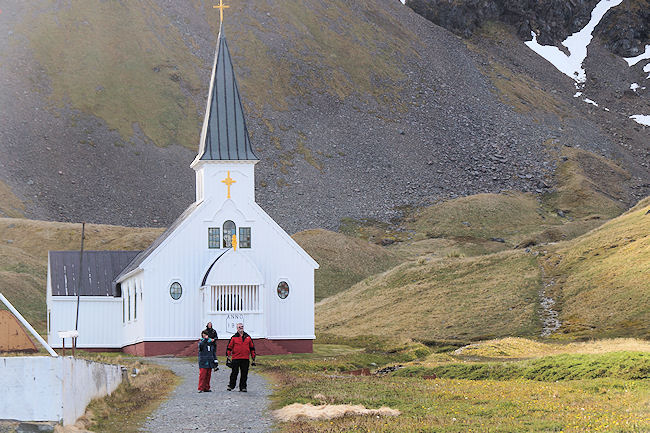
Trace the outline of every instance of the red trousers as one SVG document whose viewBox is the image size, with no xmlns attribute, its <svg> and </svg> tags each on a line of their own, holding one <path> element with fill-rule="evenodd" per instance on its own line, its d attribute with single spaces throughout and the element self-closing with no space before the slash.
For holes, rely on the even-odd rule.
<svg viewBox="0 0 650 433">
<path fill-rule="evenodd" d="M 200 368 L 199 380 L 198 389 L 200 391 L 209 391 L 210 389 L 210 384 L 212 369 L 208 368 Z"/>
</svg>

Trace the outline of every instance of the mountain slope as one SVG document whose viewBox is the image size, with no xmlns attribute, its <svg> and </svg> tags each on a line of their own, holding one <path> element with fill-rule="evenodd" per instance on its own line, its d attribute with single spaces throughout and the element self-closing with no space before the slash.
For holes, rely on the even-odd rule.
<svg viewBox="0 0 650 433">
<path fill-rule="evenodd" d="M 347 290 L 323 300 L 316 305 L 317 332 L 346 336 L 363 335 L 404 335 L 426 341 L 455 339 L 463 341 L 506 336 L 538 336 L 542 330 L 540 296 L 553 297 L 561 324 L 557 337 L 646 336 L 649 330 L 650 304 L 650 201 L 646 198 L 630 211 L 575 239 L 556 244 L 541 245 L 535 249 L 519 249 L 472 257 L 453 255 L 445 257 L 428 254 L 361 281 Z M 524 220 L 523 230 L 528 230 Z"/>
<path fill-rule="evenodd" d="M 560 313 L 559 318 L 563 325 L 559 332 L 583 336 L 647 336 L 650 332 L 650 199 L 646 198 L 623 215 L 558 249 L 543 261 L 546 278 L 549 283 L 549 292 L 558 299 Z"/>
<path fill-rule="evenodd" d="M 643 130 L 627 133 L 615 125 L 601 124 L 601 113 L 593 114 L 564 90 L 572 85 L 542 62 L 535 63 L 540 75 L 520 66 L 522 61 L 536 61 L 510 30 L 503 31 L 502 43 L 513 47 L 515 59 L 498 53 L 497 45 L 473 45 L 432 24 L 394 0 L 368 0 L 357 2 L 308 0 L 300 5 L 268 0 L 249 0 L 229 5 L 224 26 L 233 56 L 254 147 L 262 161 L 257 166 L 257 200 L 290 233 L 305 228 L 336 228 L 343 217 L 367 217 L 385 220 L 400 214 L 398 206 L 427 204 L 443 198 L 506 190 L 548 191 L 556 161 L 543 144 L 550 140 L 596 152 L 621 163 L 633 177 L 617 186 L 625 191 L 623 202 L 629 205 L 647 193 L 650 175 L 640 164 L 639 144 L 648 136 Z M 0 41 L 0 79 L 4 84 L 0 96 L 0 179 L 16 196 L 27 217 L 68 221 L 86 221 L 136 226 L 166 226 L 194 199 L 192 170 L 188 167 L 196 151 L 216 37 L 216 14 L 211 5 L 197 0 L 184 3 L 73 1 L 39 0 L 28 5 L 16 0 L 6 0 L 0 15 L 0 25 L 8 29 L 8 37 Z M 531 110 L 534 101 L 552 101 Z"/>
</svg>

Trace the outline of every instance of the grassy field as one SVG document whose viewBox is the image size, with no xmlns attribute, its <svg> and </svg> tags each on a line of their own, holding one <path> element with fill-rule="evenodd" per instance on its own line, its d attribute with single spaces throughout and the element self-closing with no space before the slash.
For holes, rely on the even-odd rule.
<svg viewBox="0 0 650 433">
<path fill-rule="evenodd" d="M 422 257 L 415 261 L 410 261 L 380 275 L 371 277 L 357 284 L 350 289 L 325 299 L 316 305 L 316 327 L 318 332 L 329 333 L 343 336 L 364 335 L 386 335 L 393 336 L 405 334 L 423 341 L 455 339 L 461 341 L 510 335 L 534 335 L 541 330 L 537 317 L 538 290 L 541 278 L 535 256 L 523 251 L 508 251 L 485 256 L 465 258 L 450 257 L 441 259 Z"/>
<path fill-rule="evenodd" d="M 319 229 L 303 231 L 292 236 L 320 265 L 320 269 L 316 273 L 315 277 L 316 293 L 315 297 L 317 301 L 349 288 L 354 284 L 369 276 L 382 272 L 394 266 L 400 262 L 398 256 L 386 249 L 370 243 L 338 233 L 325 230 Z"/>
<path fill-rule="evenodd" d="M 405 432 L 598 432 L 643 432 L 650 429 L 650 352 L 647 342 L 636 340 L 613 340 L 583 344 L 582 349 L 601 353 L 579 355 L 573 352 L 582 346 L 563 345 L 568 354 L 556 355 L 560 344 L 518 339 L 519 356 L 530 353 L 528 348 L 535 347 L 536 360 L 492 361 L 492 370 L 514 370 L 525 362 L 545 365 L 528 379 L 513 375 L 496 379 L 472 376 L 472 372 L 485 367 L 486 361 L 474 362 L 452 352 L 434 353 L 422 351 L 419 358 L 403 363 L 394 359 L 409 352 L 414 357 L 417 349 L 402 341 L 394 347 L 387 341 L 379 348 L 371 337 L 369 347 L 362 350 L 346 344 L 363 341 L 360 337 L 355 340 L 344 340 L 332 351 L 329 344 L 315 346 L 315 353 L 310 355 L 276 357 L 270 362 L 263 358 L 260 364 L 277 385 L 273 398 L 273 408 L 278 409 L 294 403 L 321 405 L 360 405 L 375 409 L 385 406 L 402 412 L 398 417 L 354 416 L 316 421 L 304 419 L 294 422 L 278 423 L 279 430 L 286 432 L 344 432 L 348 431 Z M 343 364 L 352 359 L 356 359 L 355 365 L 375 369 L 398 362 L 404 366 L 393 373 L 363 377 L 321 372 L 323 362 Z M 598 370 L 585 368 L 595 362 L 604 365 L 611 361 L 615 365 L 629 365 L 637 374 L 617 374 L 614 368 Z M 455 378 L 430 379 L 435 369 L 455 372 Z M 563 374 L 548 378 L 542 375 L 551 365 Z M 513 341 L 499 340 L 485 344 L 511 346 Z M 636 352 L 618 352 L 611 350 L 636 350 Z"/>
<path fill-rule="evenodd" d="M 553 283 L 550 290 L 559 302 L 560 319 L 564 324 L 560 331 L 574 336 L 650 336 L 650 198 L 646 198 L 631 210 L 572 242 L 560 245 L 542 261 L 547 278 Z"/>
</svg>

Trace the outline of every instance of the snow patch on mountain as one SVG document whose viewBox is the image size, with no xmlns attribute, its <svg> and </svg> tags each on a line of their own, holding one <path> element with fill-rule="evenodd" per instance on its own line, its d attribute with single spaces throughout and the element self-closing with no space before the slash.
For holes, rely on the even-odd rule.
<svg viewBox="0 0 650 433">
<path fill-rule="evenodd" d="M 526 45 L 538 54 L 554 65 L 557 69 L 577 82 L 583 84 L 586 80 L 586 73 L 582 66 L 582 64 L 587 55 L 587 47 L 593 38 L 592 33 L 596 26 L 608 10 L 620 4 L 623 0 L 601 0 L 592 12 L 590 20 L 586 26 L 578 32 L 573 34 L 561 43 L 568 49 L 569 55 L 566 54 L 556 46 L 545 46 L 538 43 L 536 34 L 531 32 L 533 40 L 525 42 Z"/>
<path fill-rule="evenodd" d="M 638 123 L 646 126 L 650 126 L 650 115 L 633 115 L 629 117 L 634 120 Z"/>
</svg>

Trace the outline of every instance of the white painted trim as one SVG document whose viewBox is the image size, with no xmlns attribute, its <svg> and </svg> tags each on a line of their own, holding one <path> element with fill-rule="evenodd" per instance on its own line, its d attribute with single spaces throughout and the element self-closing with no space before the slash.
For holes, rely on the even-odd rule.
<svg viewBox="0 0 650 433">
<path fill-rule="evenodd" d="M 156 256 L 160 253 L 161 250 L 165 249 L 167 244 L 171 242 L 172 239 L 174 239 L 184 226 L 187 225 L 204 206 L 207 202 L 203 199 L 196 207 L 169 235 L 165 238 L 161 244 L 160 244 L 143 259 L 139 266 L 141 270 Z M 125 279 L 121 277 L 120 282 Z"/>
<path fill-rule="evenodd" d="M 103 296 L 81 296 L 80 299 L 81 302 L 120 302 L 123 297 Z M 76 302 L 77 298 L 76 296 L 52 296 L 52 302 L 68 302 L 72 301 Z"/>
<path fill-rule="evenodd" d="M 143 270 L 141 267 L 137 267 L 137 268 L 129 272 L 120 278 L 121 279 L 115 282 L 120 284 L 124 281 L 134 276 L 138 273 L 143 272 Z"/>
<path fill-rule="evenodd" d="M 58 357 L 58 355 L 49 345 L 35 330 L 31 325 L 10 302 L 6 299 L 2 293 L 0 293 L 0 299 L 14 315 L 32 334 L 38 341 L 48 352 L 53 357 Z"/>
</svg>

